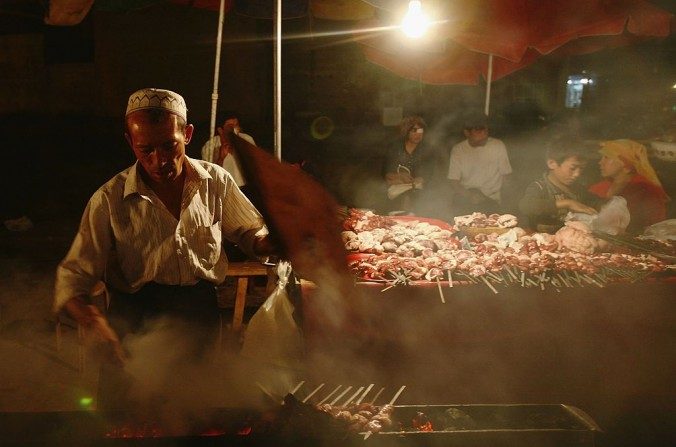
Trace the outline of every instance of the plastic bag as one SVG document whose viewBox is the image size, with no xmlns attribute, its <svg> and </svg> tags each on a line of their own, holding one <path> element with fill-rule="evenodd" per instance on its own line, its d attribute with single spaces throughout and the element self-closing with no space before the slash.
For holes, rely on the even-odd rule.
<svg viewBox="0 0 676 447">
<path fill-rule="evenodd" d="M 582 222 L 588 225 L 594 231 L 598 231 L 612 235 L 616 235 L 624 232 L 629 224 L 630 220 L 630 215 L 626 201 L 622 196 L 613 196 L 610 200 L 603 205 L 598 214 L 593 215 L 582 213 L 569 213 L 566 217 L 565 221 L 573 220 Z"/>
<path fill-rule="evenodd" d="M 290 300 L 286 291 L 286 286 L 292 269 L 288 262 L 279 262 L 277 269 L 279 280 L 276 288 L 264 303 L 252 317 L 246 330 L 241 355 L 252 359 L 285 367 L 297 368 L 303 354 L 303 345 L 302 334 L 293 317 L 294 307 Z"/>
<path fill-rule="evenodd" d="M 624 232 L 629 224 L 630 220 L 630 214 L 628 209 L 626 200 L 620 196 L 613 196 L 609 201 L 605 203 L 591 223 L 591 230 L 598 231 L 612 235 L 616 235 Z"/>
</svg>

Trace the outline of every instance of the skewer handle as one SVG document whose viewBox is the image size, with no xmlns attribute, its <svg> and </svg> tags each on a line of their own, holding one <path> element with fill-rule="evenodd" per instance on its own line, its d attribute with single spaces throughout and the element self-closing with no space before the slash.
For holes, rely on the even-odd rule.
<svg viewBox="0 0 676 447">
<path fill-rule="evenodd" d="M 361 388 L 360 386 L 354 394 L 349 397 L 349 399 L 342 404 L 342 407 L 346 407 L 363 391 L 364 387 L 362 385 Z"/>
<path fill-rule="evenodd" d="M 386 388 L 382 387 L 381 388 L 374 397 L 369 403 L 373 405 L 377 399 L 381 394 L 384 390 Z"/>
<path fill-rule="evenodd" d="M 313 395 L 317 393 L 320 389 L 324 387 L 325 385 L 326 384 L 322 383 L 306 396 L 302 401 L 302 403 L 306 403 Z"/>
<path fill-rule="evenodd" d="M 361 404 L 362 401 L 370 391 L 373 388 L 374 384 L 369 384 L 369 385 L 364 392 L 358 399 L 355 403 L 357 405 Z"/>
<path fill-rule="evenodd" d="M 324 403 L 334 395 L 334 394 L 343 386 L 339 384 L 334 390 L 317 404 L 318 405 L 320 405 Z"/>
<path fill-rule="evenodd" d="M 436 280 L 437 286 L 442 304 L 444 304 L 446 303 L 444 295 L 442 290 L 441 285 L 439 278 L 440 277 L 436 277 Z"/>
<path fill-rule="evenodd" d="M 290 392 L 291 395 L 295 395 L 295 394 L 302 386 L 305 382 L 306 381 L 302 381 L 291 391 Z"/>
<path fill-rule="evenodd" d="M 339 394 L 334 400 L 329 403 L 329 405 L 333 406 L 334 405 L 342 398 L 352 389 L 352 386 L 349 386 Z"/>
<path fill-rule="evenodd" d="M 389 403 L 389 405 L 393 405 L 394 403 L 399 397 L 406 387 L 406 385 L 404 385 L 400 387 L 400 388 L 395 395 L 394 395 Z"/>
</svg>

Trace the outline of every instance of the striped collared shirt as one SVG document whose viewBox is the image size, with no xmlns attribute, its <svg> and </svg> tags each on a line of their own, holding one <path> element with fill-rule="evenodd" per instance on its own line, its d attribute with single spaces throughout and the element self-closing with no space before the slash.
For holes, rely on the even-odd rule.
<svg viewBox="0 0 676 447">
<path fill-rule="evenodd" d="M 242 193 L 225 170 L 214 164 L 186 157 L 186 178 L 183 190 L 180 220 L 176 220 L 157 196 L 141 179 L 138 162 L 114 177 L 95 192 L 87 204 L 77 233 L 69 251 L 57 268 L 54 309 L 58 310 L 71 298 L 81 295 L 88 295 L 93 286 L 101 279 L 114 288 L 126 292 L 134 292 L 150 281 L 171 285 L 191 285 L 202 279 L 218 284 L 224 280 L 228 262 L 222 247 L 223 238 L 238 244 L 248 253 L 252 255 L 254 234 L 266 231 L 260 214 Z"/>
</svg>

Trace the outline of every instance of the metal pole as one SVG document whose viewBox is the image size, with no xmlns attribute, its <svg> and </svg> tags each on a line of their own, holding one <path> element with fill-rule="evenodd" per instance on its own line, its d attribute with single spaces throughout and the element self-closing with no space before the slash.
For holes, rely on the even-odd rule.
<svg viewBox="0 0 676 447">
<path fill-rule="evenodd" d="M 212 101 L 211 107 L 210 130 L 209 137 L 215 135 L 215 128 L 217 105 L 219 95 L 218 94 L 219 75 L 220 67 L 220 60 L 222 37 L 222 33 L 224 18 L 224 8 L 225 0 L 220 0 L 218 29 L 217 36 L 215 60 L 213 89 L 211 97 Z"/>
<path fill-rule="evenodd" d="M 277 0 L 275 8 L 274 33 L 275 33 L 274 46 L 274 153 L 277 159 L 281 161 L 282 155 L 282 149 L 281 145 L 282 141 L 281 128 L 282 119 L 281 115 L 282 109 L 282 95 L 281 69 L 282 55 L 282 0 Z"/>
<path fill-rule="evenodd" d="M 491 89 L 492 76 L 493 66 L 493 54 L 489 54 L 488 63 L 487 79 L 486 80 L 487 84 L 486 88 L 485 107 L 484 111 L 486 116 L 489 116 L 490 101 Z"/>
</svg>

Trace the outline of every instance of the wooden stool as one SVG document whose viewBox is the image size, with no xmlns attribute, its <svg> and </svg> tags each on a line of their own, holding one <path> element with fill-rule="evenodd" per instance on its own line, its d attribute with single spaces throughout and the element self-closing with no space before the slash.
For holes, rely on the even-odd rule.
<svg viewBox="0 0 676 447">
<path fill-rule="evenodd" d="M 250 277 L 265 276 L 269 278 L 269 274 L 272 266 L 262 264 L 255 261 L 245 261 L 243 262 L 233 262 L 228 264 L 227 277 L 236 277 L 236 288 L 234 308 L 231 329 L 234 334 L 241 334 L 246 303 L 249 281 Z M 222 345 L 224 325 L 222 319 L 219 328 L 219 347 L 223 346 Z M 267 288 L 270 289 L 270 283 Z"/>
</svg>

